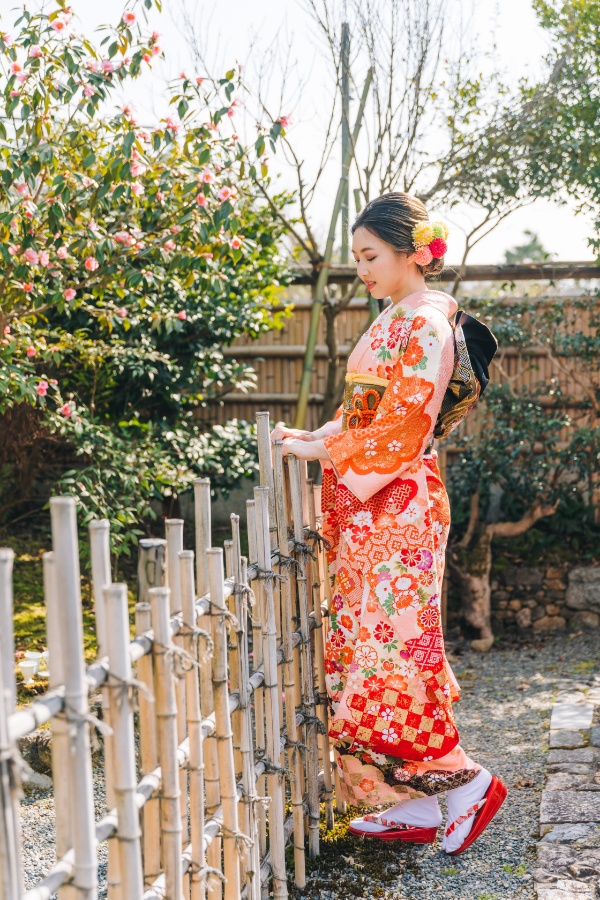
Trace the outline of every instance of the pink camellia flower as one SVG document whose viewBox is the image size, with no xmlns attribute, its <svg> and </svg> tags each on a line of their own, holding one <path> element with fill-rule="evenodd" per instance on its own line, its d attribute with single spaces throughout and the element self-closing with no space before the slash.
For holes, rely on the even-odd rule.
<svg viewBox="0 0 600 900">
<path fill-rule="evenodd" d="M 158 43 L 154 43 L 152 47 L 152 54 L 155 55 L 159 55 L 162 51 L 161 47 Z"/>
<path fill-rule="evenodd" d="M 230 117 L 232 117 L 235 115 L 235 111 L 233 107 L 230 107 L 227 111 L 227 115 Z"/>
<path fill-rule="evenodd" d="M 163 246 L 165 250 L 171 252 L 176 250 L 176 246 L 175 242 L 171 239 L 170 239 L 165 242 Z"/>
<path fill-rule="evenodd" d="M 134 242 L 134 238 L 127 231 L 121 231 L 114 234 L 113 237 L 115 241 L 123 246 L 131 246 Z"/>
<path fill-rule="evenodd" d="M 50 379 L 49 382 L 52 386 L 56 386 L 58 383 L 59 382 L 55 379 Z M 50 349 L 52 350 L 59 349 L 55 346 Z"/>
<path fill-rule="evenodd" d="M 103 60 L 101 65 L 104 73 L 109 74 L 113 72 L 115 67 L 111 60 L 107 59 L 108 60 Z"/>
<path fill-rule="evenodd" d="M 225 201 L 229 200 L 232 195 L 232 191 L 230 187 L 224 185 L 218 193 L 218 199 L 224 202 Z"/>
<path fill-rule="evenodd" d="M 71 406 L 70 403 L 65 403 L 61 409 L 60 408 L 60 413 L 66 417 L 66 418 L 70 418 L 72 414 Z"/>
<path fill-rule="evenodd" d="M 65 259 L 68 255 L 68 250 L 66 246 L 62 246 L 57 249 L 57 254 L 60 259 Z"/>
<path fill-rule="evenodd" d="M 208 199 L 205 194 L 201 193 L 199 193 L 196 198 L 197 204 L 201 207 L 206 207 L 208 203 Z"/>
<path fill-rule="evenodd" d="M 8 246 L 8 251 L 11 256 L 14 256 L 19 254 L 21 248 L 20 245 L 14 245 L 12 244 Z"/>
<path fill-rule="evenodd" d="M 27 219 L 33 219 L 33 216 L 34 214 L 32 210 L 28 209 L 29 210 L 26 210 L 24 214 Z"/>
<path fill-rule="evenodd" d="M 47 393 L 49 385 L 47 381 L 41 380 L 36 387 L 37 394 L 41 397 L 45 397 Z"/>
<path fill-rule="evenodd" d="M 6 335 L 10 335 L 11 333 L 11 327 L 7 325 L 7 326 L 4 327 L 4 334 Z"/>
<path fill-rule="evenodd" d="M 215 175 L 211 172 L 206 169 L 201 172 L 200 176 L 200 180 L 204 183 L 211 184 L 209 183 L 214 183 L 215 179 Z"/>
<path fill-rule="evenodd" d="M 166 120 L 166 127 L 172 130 L 177 134 L 180 128 L 180 125 L 174 121 L 172 117 L 167 117 Z"/>
<path fill-rule="evenodd" d="M 131 187 L 132 192 L 136 197 L 140 197 L 145 193 L 145 189 L 143 185 L 138 182 L 134 182 Z"/>
<path fill-rule="evenodd" d="M 36 44 L 32 44 L 29 48 L 28 55 L 29 58 L 38 58 L 43 55 L 42 50 L 40 46 Z"/>
<path fill-rule="evenodd" d="M 19 97 L 20 95 L 20 91 L 16 90 L 11 90 L 10 92 L 10 96 L 14 98 Z"/>
<path fill-rule="evenodd" d="M 165 196 L 163 192 L 159 190 L 156 194 L 156 197 L 159 202 L 163 202 Z"/>
<path fill-rule="evenodd" d="M 281 116 L 277 121 L 282 127 L 283 128 L 288 128 L 291 123 L 291 118 L 288 114 L 288 116 Z"/>
<path fill-rule="evenodd" d="M 74 299 L 76 295 L 76 291 L 72 288 L 68 288 L 63 292 L 63 296 L 66 302 L 70 302 Z"/>
<path fill-rule="evenodd" d="M 23 85 L 27 80 L 29 76 L 30 75 L 26 72 L 19 72 L 16 77 L 18 82 Z"/>
<path fill-rule="evenodd" d="M 39 264 L 47 269 L 50 263 L 50 255 L 48 251 L 44 250 L 39 252 Z"/>
<path fill-rule="evenodd" d="M 199 76 L 197 76 L 196 79 L 196 83 L 197 85 L 201 85 L 204 79 L 203 77 Z"/>
<path fill-rule="evenodd" d="M 142 57 L 142 58 L 144 62 L 148 63 L 150 62 L 152 58 L 151 54 L 147 53 L 144 53 Z"/>
<path fill-rule="evenodd" d="M 152 41 L 155 42 L 159 40 L 161 36 L 161 35 L 159 32 L 155 31 L 153 31 L 152 36 Z"/>
<path fill-rule="evenodd" d="M 8 33 L 2 33 L 1 37 L 6 46 L 10 46 L 14 43 L 14 39 L 12 35 Z"/>
<path fill-rule="evenodd" d="M 83 90 L 84 96 L 88 98 L 92 97 L 94 95 L 95 91 L 94 87 L 90 84 L 89 83 L 84 85 Z"/>
<path fill-rule="evenodd" d="M 184 80 L 188 80 L 188 76 L 186 75 L 185 71 L 181 71 L 179 74 L 179 78 L 183 79 Z"/>
<path fill-rule="evenodd" d="M 68 24 L 69 20 L 64 13 L 60 13 L 50 24 L 50 27 L 54 30 L 59 33 L 63 32 L 66 28 Z"/>
<path fill-rule="evenodd" d="M 99 264 L 96 258 L 90 255 L 84 262 L 84 266 L 88 272 L 93 272 L 99 268 Z"/>
<path fill-rule="evenodd" d="M 231 140 L 234 141 L 238 141 L 238 135 L 239 134 L 235 133 L 233 135 L 232 133 Z"/>
<path fill-rule="evenodd" d="M 29 189 L 27 185 L 23 182 L 17 184 L 16 189 L 22 196 L 29 194 Z"/>
<path fill-rule="evenodd" d="M 127 315 L 127 311 L 125 307 L 122 307 L 117 310 L 117 314 L 122 318 L 125 318 Z"/>
<path fill-rule="evenodd" d="M 230 244 L 230 245 L 233 250 L 237 250 L 241 248 L 242 244 L 242 240 L 238 237 L 236 236 L 231 239 Z"/>
<path fill-rule="evenodd" d="M 95 73 L 98 72 L 99 68 L 99 64 L 98 64 L 97 60 L 96 60 L 92 58 L 86 63 L 86 67 L 91 71 Z"/>
<path fill-rule="evenodd" d="M 31 358 L 35 356 L 36 354 L 36 348 L 33 346 L 29 346 L 26 351 L 26 353 L 27 357 Z"/>
<path fill-rule="evenodd" d="M 130 167 L 131 173 L 134 178 L 142 174 L 145 170 L 145 166 L 137 160 L 133 160 Z"/>
<path fill-rule="evenodd" d="M 10 70 L 13 74 L 17 74 L 22 71 L 23 71 L 23 67 L 17 62 L 13 62 L 10 66 Z"/>
<path fill-rule="evenodd" d="M 181 320 L 186 320 L 187 318 L 187 312 L 184 310 L 180 310 L 177 314 L 177 318 Z"/>
<path fill-rule="evenodd" d="M 126 11 L 123 15 L 123 23 L 129 26 L 135 24 L 136 18 L 135 13 L 131 11 Z"/>
</svg>

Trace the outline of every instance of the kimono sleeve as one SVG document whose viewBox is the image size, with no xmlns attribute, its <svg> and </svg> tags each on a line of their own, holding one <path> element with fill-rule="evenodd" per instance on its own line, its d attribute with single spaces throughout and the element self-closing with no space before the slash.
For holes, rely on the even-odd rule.
<svg viewBox="0 0 600 900">
<path fill-rule="evenodd" d="M 451 328 L 446 318 L 439 311 L 431 310 L 415 319 L 409 342 L 395 364 L 389 383 L 384 392 L 374 419 L 369 426 L 349 430 L 324 438 L 324 444 L 338 477 L 363 503 L 396 478 L 402 476 L 421 456 L 432 436 L 436 420 L 451 373 L 453 362 L 453 341 Z"/>
</svg>

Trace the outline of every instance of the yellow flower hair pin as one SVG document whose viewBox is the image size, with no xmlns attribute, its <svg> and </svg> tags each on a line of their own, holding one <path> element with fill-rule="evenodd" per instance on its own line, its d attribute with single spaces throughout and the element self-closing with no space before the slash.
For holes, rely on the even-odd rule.
<svg viewBox="0 0 600 900">
<path fill-rule="evenodd" d="M 415 262 L 424 267 L 435 258 L 442 258 L 447 251 L 447 245 L 446 240 L 448 236 L 448 226 L 440 220 L 431 222 L 419 222 L 412 230 L 413 245 L 416 251 Z"/>
</svg>

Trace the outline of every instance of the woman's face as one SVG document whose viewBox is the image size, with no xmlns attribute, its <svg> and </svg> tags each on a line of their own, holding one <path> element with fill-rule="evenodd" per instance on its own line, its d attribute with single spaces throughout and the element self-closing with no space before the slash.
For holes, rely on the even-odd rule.
<svg viewBox="0 0 600 900">
<path fill-rule="evenodd" d="M 416 273 L 417 269 L 414 259 L 415 253 L 407 254 L 395 251 L 392 246 L 376 236 L 366 228 L 361 226 L 354 233 L 352 243 L 352 249 L 357 268 L 357 275 L 365 284 L 367 289 L 374 298 L 383 299 L 402 293 L 405 287 Z"/>
</svg>

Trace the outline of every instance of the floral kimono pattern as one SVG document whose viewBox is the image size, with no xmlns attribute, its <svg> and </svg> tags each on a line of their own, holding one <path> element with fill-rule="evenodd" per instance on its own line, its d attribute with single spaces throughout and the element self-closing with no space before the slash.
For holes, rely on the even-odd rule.
<svg viewBox="0 0 600 900">
<path fill-rule="evenodd" d="M 449 320 L 457 308 L 454 299 L 443 292 L 425 289 L 384 310 L 358 342 L 349 359 L 345 400 L 323 441 L 332 463 L 324 462 L 322 494 L 323 534 L 331 544 L 328 559 L 334 582 L 326 645 L 327 689 L 331 707 L 330 734 L 336 744 L 338 769 L 345 799 L 356 805 L 370 805 L 442 791 L 469 782 L 480 770 L 461 750 L 451 704 L 459 698 L 458 686 L 445 656 L 439 604 L 450 519 L 448 499 L 430 443 L 438 414 L 454 363 L 454 344 Z"/>
</svg>

